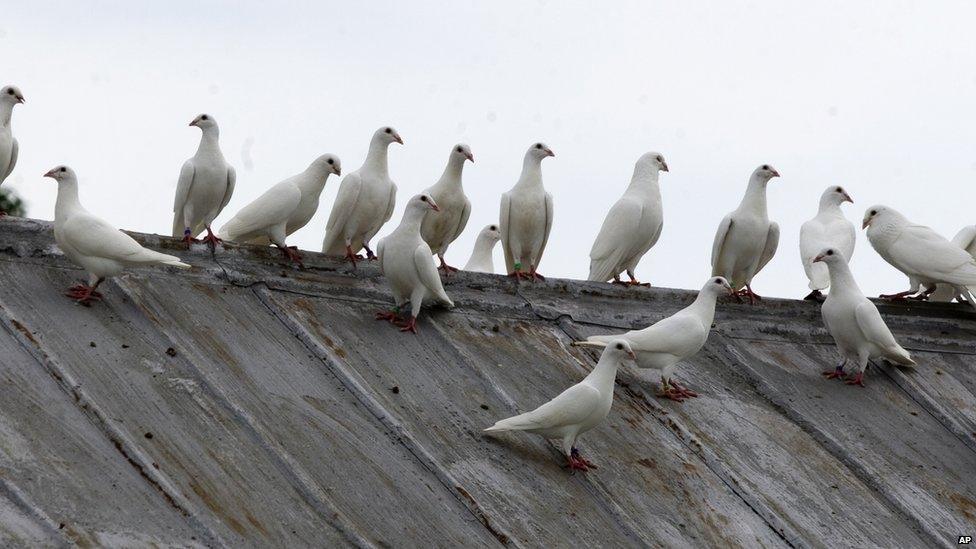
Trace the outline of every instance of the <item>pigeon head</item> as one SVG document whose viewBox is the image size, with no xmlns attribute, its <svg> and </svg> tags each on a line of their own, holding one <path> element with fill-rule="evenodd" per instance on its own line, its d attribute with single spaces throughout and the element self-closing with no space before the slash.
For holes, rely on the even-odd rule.
<svg viewBox="0 0 976 549">
<path fill-rule="evenodd" d="M 398 132 L 392 126 L 385 126 L 378 129 L 374 134 L 373 139 L 385 145 L 388 145 L 395 142 L 400 144 L 404 143 Z"/>
<path fill-rule="evenodd" d="M 410 199 L 407 208 L 414 208 L 423 210 L 430 209 L 440 212 L 440 209 L 432 197 L 426 194 L 420 194 L 422 195 L 417 195 Z"/>
<path fill-rule="evenodd" d="M 816 256 L 812 260 L 812 262 L 823 262 L 827 264 L 842 262 L 846 262 L 846 259 L 840 251 L 833 248 L 825 248 Z"/>
<path fill-rule="evenodd" d="M 467 144 L 459 143 L 454 146 L 452 153 L 452 157 L 459 157 L 463 160 L 474 162 L 474 157 L 469 146 Z"/>
<path fill-rule="evenodd" d="M 331 154 L 324 154 L 315 160 L 312 165 L 324 170 L 328 174 L 341 175 L 341 166 L 339 158 L 335 155 Z"/>
<path fill-rule="evenodd" d="M 821 205 L 839 205 L 845 202 L 853 203 L 853 200 L 843 187 L 839 186 L 829 186 L 823 193 L 821 197 Z"/>
<path fill-rule="evenodd" d="M 625 339 L 615 339 L 608 343 L 604 351 L 606 353 L 620 361 L 628 359 L 632 360 L 636 360 L 636 355 L 632 349 L 631 345 Z"/>
<path fill-rule="evenodd" d="M 540 142 L 538 142 L 531 145 L 526 154 L 540 161 L 547 157 L 554 157 L 555 155 L 553 151 L 545 144 Z"/>
<path fill-rule="evenodd" d="M 64 165 L 60 165 L 53 168 L 46 173 L 45 173 L 43 177 L 48 177 L 53 179 L 59 183 L 67 181 L 75 181 L 76 177 L 75 173 L 71 168 Z"/>
<path fill-rule="evenodd" d="M 865 229 L 874 224 L 896 216 L 900 217 L 900 215 L 883 205 L 876 205 L 866 209 L 862 222 L 862 229 Z"/>
<path fill-rule="evenodd" d="M 200 114 L 192 120 L 189 124 L 189 126 L 195 126 L 200 128 L 203 130 L 217 126 L 216 120 L 214 119 L 212 115 L 206 114 Z"/>
<path fill-rule="evenodd" d="M 718 295 L 725 293 L 733 294 L 734 291 L 729 282 L 723 277 L 719 276 L 710 278 L 702 288 L 702 292 L 712 293 Z"/>
<path fill-rule="evenodd" d="M 487 226 L 483 229 L 482 234 L 486 235 L 490 240 L 492 242 L 496 242 L 500 240 L 501 236 L 499 226 L 496 224 L 492 224 Z"/>
<path fill-rule="evenodd" d="M 13 85 L 9 85 L 0 89 L 0 102 L 7 103 L 13 105 L 26 103 L 26 101 L 20 89 Z"/>
<path fill-rule="evenodd" d="M 669 170 L 668 166 L 663 156 L 657 152 L 648 152 L 641 156 L 637 163 L 638 167 L 655 169 L 661 171 L 668 172 Z"/>
<path fill-rule="evenodd" d="M 780 176 L 779 172 L 769 164 L 764 164 L 758 167 L 757 167 L 752 176 L 763 181 L 768 181 L 773 178 Z"/>
</svg>

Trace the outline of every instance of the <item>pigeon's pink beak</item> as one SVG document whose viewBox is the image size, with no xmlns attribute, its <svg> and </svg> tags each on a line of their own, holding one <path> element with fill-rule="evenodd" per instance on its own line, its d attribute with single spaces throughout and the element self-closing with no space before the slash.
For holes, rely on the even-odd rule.
<svg viewBox="0 0 976 549">
<path fill-rule="evenodd" d="M 770 171 L 772 171 L 773 177 L 780 177 L 780 173 L 776 170 L 774 169 Z"/>
<path fill-rule="evenodd" d="M 547 156 L 554 157 L 555 157 L 555 154 L 551 149 L 547 148 L 545 150 Z"/>
<path fill-rule="evenodd" d="M 824 255 L 822 254 L 818 254 L 820 255 L 815 256 L 812 261 L 814 263 L 823 261 L 824 257 Z"/>
<path fill-rule="evenodd" d="M 433 210 L 437 212 L 440 212 L 441 210 L 437 204 L 431 199 L 430 200 L 429 198 L 428 203 Z"/>
<path fill-rule="evenodd" d="M 662 162 L 662 164 L 661 171 L 668 172 L 669 172 L 669 168 L 666 162 Z"/>
<path fill-rule="evenodd" d="M 628 355 L 632 360 L 636 361 L 637 359 L 636 353 L 633 351 L 628 351 Z"/>
<path fill-rule="evenodd" d="M 47 177 L 54 178 L 55 175 L 57 170 L 55 167 L 44 174 L 43 177 Z"/>
<path fill-rule="evenodd" d="M 871 223 L 871 221 L 869 220 L 864 220 L 862 223 L 862 229 L 866 229 Z"/>
<path fill-rule="evenodd" d="M 15 97 L 20 104 L 25 104 L 26 102 L 25 98 L 21 95 L 19 95 Z"/>
<path fill-rule="evenodd" d="M 193 119 L 188 125 L 188 126 L 192 127 L 197 125 L 197 119 Z"/>
<path fill-rule="evenodd" d="M 399 134 L 394 134 L 394 136 L 393 137 L 396 142 L 402 145 L 404 142 Z"/>
<path fill-rule="evenodd" d="M 472 153 L 465 153 L 465 157 L 470 161 L 473 163 L 474 163 L 474 157 Z"/>
</svg>

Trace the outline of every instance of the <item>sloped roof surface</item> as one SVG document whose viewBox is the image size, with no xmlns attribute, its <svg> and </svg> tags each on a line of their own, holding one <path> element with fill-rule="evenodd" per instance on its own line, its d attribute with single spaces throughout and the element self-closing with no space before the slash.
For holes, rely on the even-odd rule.
<svg viewBox="0 0 976 549">
<path fill-rule="evenodd" d="M 191 270 L 141 269 L 104 285 L 105 301 L 89 308 L 74 305 L 63 290 L 85 275 L 56 252 L 48 223 L 7 218 L 0 222 L 0 534 L 3 545 L 400 546 L 608 546 L 919 547 L 956 545 L 956 536 L 976 532 L 976 316 L 960 304 L 881 305 L 881 310 L 896 336 L 921 364 L 915 373 L 884 366 L 869 370 L 866 390 L 821 378 L 838 360 L 814 303 L 782 300 L 720 305 L 707 347 L 675 375 L 702 395 L 683 404 L 657 400 L 654 373 L 622 369 L 608 422 L 583 437 L 582 449 L 600 468 L 586 475 L 568 475 L 555 446 L 525 433 L 486 438 L 479 432 L 495 420 L 536 406 L 585 376 L 596 356 L 568 344 L 585 335 L 643 327 L 692 301 L 695 292 L 555 280 L 518 285 L 506 277 L 460 273 L 445 286 L 458 308 L 423 315 L 418 336 L 402 334 L 371 316 L 390 301 L 375 265 L 351 267 L 308 252 L 304 271 L 284 265 L 274 249 L 230 246 L 213 257 L 203 248 L 186 251 L 168 237 L 133 235 L 147 246 L 179 255 L 197 267 Z"/>
</svg>

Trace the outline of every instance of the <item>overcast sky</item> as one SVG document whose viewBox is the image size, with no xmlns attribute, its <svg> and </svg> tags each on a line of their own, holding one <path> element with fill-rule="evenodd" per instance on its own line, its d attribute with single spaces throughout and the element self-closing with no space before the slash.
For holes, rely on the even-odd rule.
<svg viewBox="0 0 976 549">
<path fill-rule="evenodd" d="M 222 150 L 238 172 L 237 191 L 216 227 L 269 186 L 304 169 L 319 153 L 338 153 L 347 172 L 361 165 L 371 133 L 382 124 L 397 127 L 407 144 L 390 148 L 391 176 L 399 184 L 398 209 L 380 237 L 397 225 L 404 201 L 438 179 L 453 143 L 468 142 L 477 160 L 465 170 L 464 185 L 474 207 L 468 228 L 447 254 L 450 264 L 464 265 L 478 230 L 497 219 L 499 196 L 516 182 L 526 146 L 544 140 L 558 155 L 544 162 L 544 182 L 555 201 L 555 222 L 540 272 L 549 276 L 585 278 L 590 247 L 607 210 L 627 186 L 636 158 L 650 149 L 663 153 L 672 171 L 660 177 L 666 219 L 661 239 L 640 264 L 637 277 L 660 286 L 698 288 L 708 275 L 711 244 L 718 223 L 740 200 L 752 169 L 769 162 L 783 174 L 768 186 L 770 218 L 781 223 L 779 252 L 752 285 L 760 295 L 802 297 L 807 291 L 796 242 L 801 223 L 815 214 L 819 195 L 827 185 L 845 185 L 856 202 L 843 208 L 857 226 L 867 206 L 882 202 L 951 238 L 961 226 L 976 223 L 970 192 L 976 179 L 976 4 L 965 2 L 626 2 L 504 1 L 290 3 L 286 9 L 267 2 L 171 2 L 6 2 L 0 26 L 0 84 L 19 84 L 28 101 L 14 113 L 13 130 L 20 143 L 20 162 L 6 183 L 27 200 L 30 216 L 52 220 L 56 186 L 40 174 L 62 162 L 77 169 L 84 205 L 121 228 L 168 234 L 178 170 L 198 145 L 200 130 L 186 126 L 195 115 L 207 111 L 220 122 Z M 879 258 L 860 230 L 852 266 L 866 293 L 907 289 L 905 278 Z M 339 180 L 330 178 L 318 213 L 290 242 L 317 252 Z M 504 268 L 498 248 L 495 268 Z"/>
</svg>

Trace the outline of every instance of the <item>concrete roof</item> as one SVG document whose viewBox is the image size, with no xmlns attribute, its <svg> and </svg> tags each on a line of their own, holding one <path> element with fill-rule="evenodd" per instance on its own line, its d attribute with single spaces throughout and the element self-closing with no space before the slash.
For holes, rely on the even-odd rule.
<svg viewBox="0 0 976 549">
<path fill-rule="evenodd" d="M 351 267 L 309 252 L 304 271 L 283 264 L 276 249 L 230 246 L 213 257 L 202 247 L 187 252 L 168 237 L 133 235 L 147 246 L 178 255 L 196 266 L 193 270 L 141 269 L 104 284 L 105 301 L 87 309 L 62 296 L 64 289 L 84 275 L 56 251 L 48 223 L 10 218 L 0 221 L 0 534 L 3 545 L 432 546 L 677 546 L 724 545 L 778 547 L 954 546 L 958 535 L 976 533 L 976 314 L 956 304 L 882 305 L 881 310 L 896 336 L 921 364 L 914 374 L 886 366 L 869 370 L 866 390 L 820 377 L 837 359 L 815 303 L 768 299 L 758 306 L 721 303 L 708 345 L 675 375 L 702 395 L 683 404 L 656 399 L 654 372 L 621 371 L 609 420 L 582 438 L 582 449 L 600 468 L 588 474 L 568 475 L 554 445 L 520 432 L 487 439 L 479 432 L 495 420 L 536 406 L 587 374 L 596 356 L 567 344 L 583 335 L 642 327 L 691 302 L 694 292 L 558 280 L 518 285 L 506 277 L 460 273 L 446 285 L 458 308 L 423 315 L 418 336 L 406 335 L 371 317 L 390 300 L 375 265 Z"/>
</svg>

